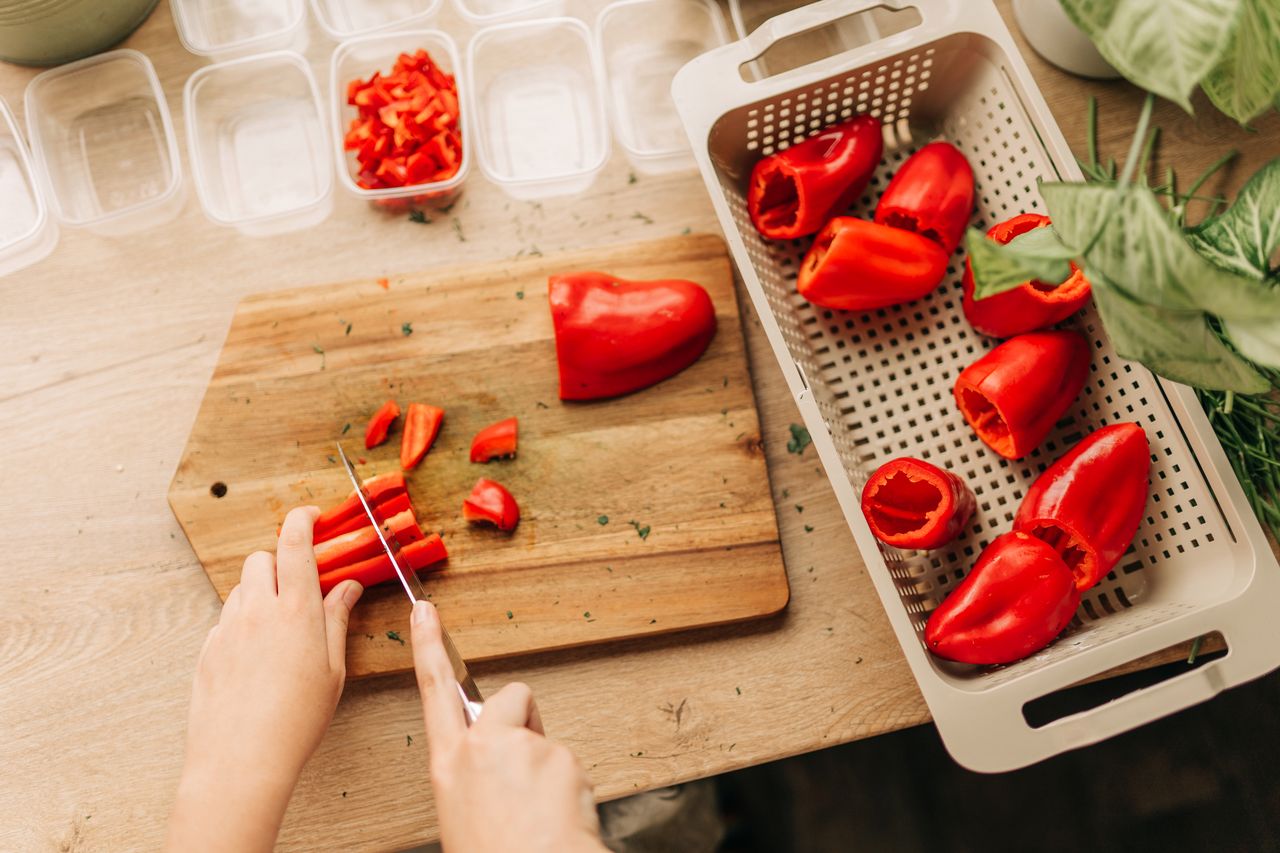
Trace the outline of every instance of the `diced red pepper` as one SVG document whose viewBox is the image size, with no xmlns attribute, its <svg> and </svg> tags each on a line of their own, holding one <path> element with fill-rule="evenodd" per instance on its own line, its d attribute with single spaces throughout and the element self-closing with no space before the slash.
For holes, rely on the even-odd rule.
<svg viewBox="0 0 1280 853">
<path fill-rule="evenodd" d="M 402 469 L 409 470 L 416 466 L 427 453 L 439 433 L 444 415 L 444 410 L 437 407 L 419 403 L 413 403 L 409 405 L 405 420 L 400 455 L 400 461 Z"/>
<path fill-rule="evenodd" d="M 345 580 L 354 579 L 366 588 L 398 579 L 389 557 L 384 552 L 373 557 L 333 569 L 319 576 L 322 594 L 327 595 L 330 590 Z M 447 550 L 441 538 L 433 533 L 417 541 L 412 542 L 402 547 L 398 553 L 401 567 L 417 573 L 448 558 Z"/>
<path fill-rule="evenodd" d="M 331 529 L 314 535 L 313 542 L 319 543 L 371 525 L 361 506 L 357 512 Z M 411 503 L 407 492 L 401 491 L 373 505 L 379 517 L 387 518 L 411 508 Z"/>
<path fill-rule="evenodd" d="M 317 543 L 314 548 L 319 572 L 323 574 L 335 568 L 375 556 L 384 549 L 372 525 Z M 394 538 L 403 546 L 424 537 L 411 510 L 406 510 L 383 520 L 383 535 Z"/>
<path fill-rule="evenodd" d="M 391 425 L 400 414 L 400 408 L 394 400 L 387 400 L 375 413 L 370 420 L 365 432 L 365 449 L 371 449 L 385 442 Z"/>
<path fill-rule="evenodd" d="M 797 279 L 797 292 L 813 304 L 833 309 L 864 311 L 915 300 L 927 295 L 940 283 L 946 272 L 948 256 L 936 243 L 917 234 L 853 217 L 832 218 L 819 234 L 801 264 Z"/>
<path fill-rule="evenodd" d="M 935 549 L 950 542 L 961 533 L 974 511 L 976 503 L 973 493 L 957 475 L 916 458 L 902 457 L 879 466 L 863 488 L 861 506 L 872 533 L 881 541 L 893 547 L 907 549 Z"/>
<path fill-rule="evenodd" d="M 974 203 L 974 181 L 971 167 L 959 150 L 949 143 L 940 141 L 927 144 L 910 157 L 895 173 L 878 201 L 874 218 L 876 222 L 917 233 L 937 243 L 949 255 L 955 250 L 972 215 Z"/>
<path fill-rule="evenodd" d="M 506 488 L 492 480 L 480 478 L 463 504 L 463 516 L 466 521 L 491 523 L 501 530 L 506 531 L 514 530 L 520 520 L 520 510 L 514 498 Z"/>
<path fill-rule="evenodd" d="M 352 518 L 365 519 L 362 506 L 356 493 L 352 491 L 341 503 L 321 513 L 314 524 L 314 536 L 316 541 L 332 537 L 332 531 L 338 526 Z M 377 505 L 407 490 L 403 474 L 397 471 L 371 476 L 361 482 L 369 498 Z"/>
<path fill-rule="evenodd" d="M 492 424 L 479 431 L 473 439 L 470 451 L 470 461 L 474 463 L 486 463 L 493 459 L 514 456 L 517 448 L 518 420 L 513 417 Z"/>
</svg>

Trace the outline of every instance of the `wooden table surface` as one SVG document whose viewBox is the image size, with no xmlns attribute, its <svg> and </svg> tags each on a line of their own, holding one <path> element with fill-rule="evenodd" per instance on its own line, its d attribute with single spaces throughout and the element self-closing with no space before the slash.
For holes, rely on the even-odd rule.
<svg viewBox="0 0 1280 853">
<path fill-rule="evenodd" d="M 532 251 L 600 245 L 719 228 L 700 182 L 694 174 L 633 180 L 617 147 L 606 169 L 585 195 L 535 204 L 511 201 L 476 172 L 453 216 L 425 225 L 383 217 L 338 189 L 334 215 L 314 229 L 270 239 L 247 238 L 206 220 L 187 181 L 188 202 L 177 220 L 144 234 L 117 240 L 65 230 L 52 257 L 0 283 L 0 612 L 0 850 L 146 849 L 159 845 L 178 772 L 191 674 L 200 642 L 218 614 L 218 599 L 171 516 L 164 497 L 237 301 L 251 292 L 512 257 Z M 815 456 L 786 452 L 787 425 L 799 420 L 757 322 L 745 324 L 792 592 L 790 608 L 768 621 L 477 666 L 483 690 L 520 678 L 534 686 L 549 732 L 576 750 L 605 799 L 923 723 L 929 718 Z M 409 676 L 350 684 L 329 733 L 305 771 L 282 830 L 282 850 L 403 848 L 437 836 L 417 694 Z M 1184 182 L 1232 146 L 1244 155 L 1210 189 L 1230 192 L 1273 152 L 1280 124 L 1274 113 L 1246 133 L 1197 99 L 1195 119 L 1162 102 L 1155 119 L 1164 129 L 1159 163 L 1175 165 Z M 1142 95 L 1123 83 L 1089 83 L 1060 73 L 1028 54 L 1036 79 L 1075 150 L 1083 153 L 1085 95 L 1100 95 L 1103 155 L 1124 153 Z M 180 88 L 201 63 L 178 43 L 166 3 L 126 42 L 154 61 L 182 137 Z M 0 95 L 21 115 L 22 90 L 35 71 L 0 64 Z M 308 56 L 322 74 L 330 47 L 313 24 Z M 464 33 L 450 14 L 442 26 Z"/>
</svg>

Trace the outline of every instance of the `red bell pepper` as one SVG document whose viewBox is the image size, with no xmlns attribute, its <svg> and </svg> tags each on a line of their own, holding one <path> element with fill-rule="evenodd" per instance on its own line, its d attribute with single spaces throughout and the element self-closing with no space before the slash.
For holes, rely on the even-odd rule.
<svg viewBox="0 0 1280 853">
<path fill-rule="evenodd" d="M 883 138 L 879 120 L 869 115 L 859 115 L 847 121 L 831 126 L 800 142 L 758 161 L 753 169 L 748 190 L 747 207 L 752 221 L 760 235 L 773 240 L 792 239 L 816 233 L 830 217 L 845 210 L 866 186 L 882 158 Z"/>
<path fill-rule="evenodd" d="M 513 417 L 492 424 L 479 431 L 473 439 L 470 451 L 470 461 L 474 463 L 486 463 L 495 458 L 510 457 L 516 455 L 517 445 L 518 421 Z"/>
<path fill-rule="evenodd" d="M 410 403 L 405 418 L 400 455 L 400 464 L 403 469 L 409 470 L 416 466 L 430 449 L 440 430 L 445 411 L 437 407 L 418 403 Z"/>
<path fill-rule="evenodd" d="M 915 458 L 901 457 L 880 466 L 866 483 L 862 493 L 861 507 L 873 534 L 883 543 L 897 548 L 926 550 L 940 547 L 956 538 L 963 530 L 974 511 L 976 503 L 973 493 L 957 475 Z"/>
<path fill-rule="evenodd" d="M 383 551 L 382 544 L 371 524 L 316 544 L 314 547 L 319 574 L 324 574 L 335 568 L 375 556 Z M 383 535 L 395 538 L 403 546 L 423 538 L 423 534 L 417 523 L 411 508 L 383 520 Z"/>
<path fill-rule="evenodd" d="M 358 513 L 337 524 L 321 533 L 316 533 L 313 538 L 314 543 L 319 543 L 362 528 L 370 526 L 369 520 L 361 508 Z M 407 492 L 401 491 L 379 502 L 373 504 L 380 518 L 388 518 L 411 508 L 411 503 Z"/>
<path fill-rule="evenodd" d="M 1013 528 L 1039 538 L 1059 552 L 1074 574 L 1076 587 L 1084 592 L 1108 574 L 1128 548 L 1143 517 L 1149 494 L 1150 451 L 1144 430 L 1136 423 L 1124 422 L 1093 431 L 1044 471 L 1031 486 L 1018 509 Z"/>
<path fill-rule="evenodd" d="M 515 530 L 520 518 L 519 508 L 514 498 L 506 488 L 492 480 L 481 478 L 476 483 L 463 505 L 463 518 L 469 522 L 485 522 L 494 524 L 498 529 L 505 531 Z"/>
<path fill-rule="evenodd" d="M 1000 455 L 1009 459 L 1020 459 L 1037 448 L 1080 393 L 1089 375 L 1091 352 L 1087 341 L 1075 331 L 1047 331 L 1024 334 L 1006 341 L 966 368 L 957 379 L 954 389 L 956 402 L 965 419 L 984 442 Z"/>
<path fill-rule="evenodd" d="M 715 335 L 716 319 L 711 299 L 703 287 L 686 280 L 627 281 L 599 272 L 577 272 L 550 276 L 549 299 L 554 328 L 560 380 L 560 399 L 579 400 L 613 397 L 642 389 L 677 374 L 697 360 Z"/>
<path fill-rule="evenodd" d="M 398 579 L 390 560 L 385 552 L 364 560 L 337 567 L 319 576 L 321 590 L 324 595 L 340 583 L 349 579 L 357 580 L 365 588 Z M 426 537 L 403 546 L 398 553 L 402 568 L 417 572 L 446 559 L 448 555 L 444 543 L 438 535 L 433 533 Z"/>
<path fill-rule="evenodd" d="M 314 535 L 315 541 L 331 538 L 335 529 L 352 518 L 358 518 L 365 524 L 365 516 L 358 496 L 353 490 L 350 495 L 339 504 L 321 513 L 314 524 Z M 400 472 L 389 472 L 366 478 L 362 483 L 369 498 L 377 504 L 406 491 L 405 479 Z"/>
<path fill-rule="evenodd" d="M 1079 605 L 1080 595 L 1070 569 L 1054 549 L 1026 533 L 1010 532 L 999 536 L 984 550 L 968 575 L 929 617 L 925 630 L 926 648 L 939 657 L 963 663 L 989 665 L 1008 663 L 1024 658 L 1047 646 L 1067 627 Z"/>
<path fill-rule="evenodd" d="M 974 181 L 971 167 L 959 150 L 948 142 L 933 142 L 918 150 L 896 171 L 878 202 L 874 218 L 877 223 L 915 232 L 934 241 L 950 255 L 956 248 L 972 215 L 974 203 Z"/>
<path fill-rule="evenodd" d="M 1072 273 L 1067 280 L 1057 285 L 1031 280 L 1009 290 L 981 300 L 974 300 L 974 282 L 971 264 L 967 259 L 963 281 L 963 311 L 971 326 L 984 334 L 999 337 L 1009 337 L 1055 325 L 1076 312 L 1088 302 L 1091 291 L 1089 283 L 1077 265 L 1071 263 Z M 1047 216 L 1032 213 L 1018 215 L 995 225 L 986 234 L 1000 244 L 1006 244 L 1019 235 L 1051 224 Z"/>
<path fill-rule="evenodd" d="M 366 449 L 371 449 L 383 443 L 386 439 L 391 425 L 400 414 L 400 409 L 394 400 L 388 400 L 372 416 L 367 426 L 365 436 L 365 443 Z"/>
<path fill-rule="evenodd" d="M 813 304 L 839 310 L 869 310 L 919 299 L 934 289 L 945 276 L 949 256 L 937 244 L 917 234 L 852 217 L 832 218 L 815 239 L 798 272 L 797 287 L 799 294 Z"/>
</svg>

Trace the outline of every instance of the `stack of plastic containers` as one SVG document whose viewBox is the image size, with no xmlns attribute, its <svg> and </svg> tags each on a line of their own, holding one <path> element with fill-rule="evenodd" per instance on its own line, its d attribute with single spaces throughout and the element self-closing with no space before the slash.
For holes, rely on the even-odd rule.
<svg viewBox="0 0 1280 853">
<path fill-rule="evenodd" d="M 0 276 L 34 264 L 49 254 L 57 243 L 57 229 L 50 216 L 36 182 L 30 158 L 9 107 L 0 98 L 0 199 L 4 200 L 0 207 Z"/>
</svg>

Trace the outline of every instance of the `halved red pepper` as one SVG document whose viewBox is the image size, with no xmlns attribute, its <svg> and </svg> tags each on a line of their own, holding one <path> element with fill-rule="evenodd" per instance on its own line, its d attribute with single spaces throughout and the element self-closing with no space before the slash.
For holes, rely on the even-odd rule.
<svg viewBox="0 0 1280 853">
<path fill-rule="evenodd" d="M 752 222 L 762 236 L 775 240 L 791 239 L 816 233 L 831 216 L 846 209 L 865 187 L 878 165 L 882 155 L 883 139 L 879 120 L 869 115 L 859 115 L 847 121 L 831 126 L 800 142 L 758 161 L 753 169 L 748 190 L 747 205 Z"/>
<path fill-rule="evenodd" d="M 1143 516 L 1149 495 L 1150 452 L 1144 430 L 1137 423 L 1123 422 L 1095 430 L 1045 470 L 1030 487 L 1018 510 L 1013 529 L 1038 537 L 1059 552 L 1074 574 L 1076 587 L 1084 592 L 1108 574 L 1130 545 Z"/>
<path fill-rule="evenodd" d="M 371 524 L 359 529 L 316 544 L 314 548 L 319 573 L 324 574 L 338 567 L 375 556 L 383 551 L 382 544 Z M 402 546 L 424 538 L 411 509 L 403 511 L 383 520 L 383 535 L 395 538 Z"/>
<path fill-rule="evenodd" d="M 1035 537 L 1019 532 L 1008 532 L 996 538 L 984 550 L 967 576 L 930 616 L 925 627 L 926 648 L 939 657 L 963 663 L 989 665 L 1014 662 L 1041 650 L 1056 638 L 1070 622 L 1081 600 L 1070 569 L 1055 550 Z"/>
<path fill-rule="evenodd" d="M 580 400 L 612 397 L 643 389 L 678 373 L 696 361 L 708 347 L 716 331 L 715 310 L 705 288 L 685 280 L 627 281 L 601 272 L 577 272 L 550 276 L 549 299 L 555 333 L 561 400 Z"/>
<path fill-rule="evenodd" d="M 917 234 L 852 217 L 832 218 L 815 239 L 798 272 L 797 287 L 799 294 L 813 304 L 840 310 L 869 310 L 919 299 L 934 289 L 946 274 L 948 256 L 936 243 Z"/>
<path fill-rule="evenodd" d="M 876 222 L 917 233 L 937 243 L 950 255 L 956 248 L 972 215 L 974 203 L 974 181 L 971 167 L 959 150 L 949 143 L 940 141 L 927 144 L 913 155 L 896 171 L 878 202 L 874 218 Z"/>
<path fill-rule="evenodd" d="M 955 398 L 962 415 L 982 440 L 997 453 L 1008 459 L 1020 459 L 1037 448 L 1080 393 L 1089 375 L 1091 352 L 1088 342 L 1076 331 L 1028 332 L 1004 342 L 965 369 L 957 379 L 954 389 Z"/>
<path fill-rule="evenodd" d="M 361 503 L 356 493 L 352 491 L 342 502 L 320 514 L 314 524 L 314 537 L 316 541 L 331 538 L 335 529 L 352 518 L 359 518 L 364 523 L 365 518 Z M 370 500 L 377 504 L 406 491 L 406 486 L 403 474 L 397 471 L 372 476 L 364 479 L 362 484 Z"/>
<path fill-rule="evenodd" d="M 326 594 L 344 580 L 354 579 L 366 588 L 398 579 L 390 560 L 385 553 L 333 569 L 319 576 L 322 594 Z M 417 572 L 448 558 L 447 550 L 441 538 L 433 533 L 417 541 L 411 542 L 400 549 L 399 558 L 402 568 Z"/>
<path fill-rule="evenodd" d="M 365 436 L 365 443 L 366 449 L 371 449 L 383 443 L 386 439 L 390 428 L 395 419 L 400 416 L 400 409 L 394 400 L 387 400 L 372 416 L 367 426 Z"/>
<path fill-rule="evenodd" d="M 881 541 L 893 547 L 907 549 L 934 549 L 952 541 L 961 533 L 974 511 L 976 503 L 973 493 L 957 475 L 919 459 L 904 456 L 883 464 L 871 475 L 862 492 L 861 507 L 873 534 Z"/>
<path fill-rule="evenodd" d="M 1071 263 L 1072 273 L 1066 281 L 1055 285 L 1033 279 L 1009 290 L 981 300 L 974 300 L 974 279 L 970 262 L 966 258 L 966 267 L 963 279 L 963 311 L 971 326 L 981 333 L 997 337 L 1007 337 L 1052 326 L 1072 315 L 1088 302 L 1091 291 L 1090 284 L 1076 264 Z M 1049 217 L 1039 214 L 1030 213 L 1018 215 L 995 225 L 987 233 L 987 237 L 1004 245 L 1023 233 L 1050 225 Z"/>
<path fill-rule="evenodd" d="M 416 466 L 430 449 L 440 430 L 445 410 L 434 406 L 418 403 L 410 403 L 405 418 L 400 455 L 400 464 L 403 469 L 408 470 Z"/>
<path fill-rule="evenodd" d="M 322 533 L 316 533 L 313 538 L 314 543 L 319 543 L 371 525 L 362 508 L 359 512 Z M 412 507 L 407 491 L 401 491 L 379 502 L 373 504 L 380 518 L 388 518 Z"/>
<path fill-rule="evenodd" d="M 492 424 L 479 431 L 473 439 L 470 451 L 470 461 L 474 463 L 486 463 L 495 458 L 510 457 L 516 454 L 517 446 L 518 420 L 513 417 Z"/>
<path fill-rule="evenodd" d="M 508 490 L 500 484 L 492 480 L 482 478 L 477 481 L 470 494 L 463 503 L 463 518 L 469 522 L 485 522 L 494 524 L 498 529 L 506 531 L 514 530 L 520 520 L 520 510 L 514 498 Z"/>
</svg>

